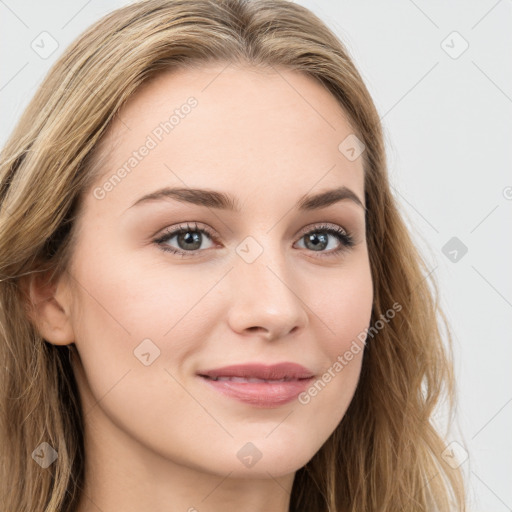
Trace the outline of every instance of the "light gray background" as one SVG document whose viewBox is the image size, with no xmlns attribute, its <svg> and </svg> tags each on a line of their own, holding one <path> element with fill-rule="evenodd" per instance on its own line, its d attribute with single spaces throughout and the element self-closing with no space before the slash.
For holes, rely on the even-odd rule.
<svg viewBox="0 0 512 512">
<path fill-rule="evenodd" d="M 512 285 L 510 265 L 512 253 L 511 229 L 512 187 L 512 0 L 434 2 L 406 0 L 379 1 L 333 0 L 299 0 L 328 24 L 347 46 L 373 97 L 384 123 L 390 175 L 394 189 L 410 227 L 440 285 L 443 304 L 455 334 L 456 366 L 459 392 L 458 425 L 448 439 L 462 461 L 465 447 L 470 456 L 461 464 L 469 478 L 471 511 L 512 511 L 512 375 Z M 100 16 L 129 2 L 110 0 L 51 1 L 39 2 L 0 0 L 0 146 L 4 141 L 51 64 L 73 39 Z M 51 41 L 39 35 L 45 30 L 59 43 L 57 50 L 43 59 L 31 47 L 32 42 L 49 51 Z M 464 256 L 458 247 L 444 247 L 454 236 L 469 249 Z"/>
</svg>

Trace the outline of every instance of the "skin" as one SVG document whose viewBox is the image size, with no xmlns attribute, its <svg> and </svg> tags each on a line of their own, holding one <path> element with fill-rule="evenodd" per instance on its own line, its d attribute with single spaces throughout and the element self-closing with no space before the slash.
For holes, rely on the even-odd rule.
<svg viewBox="0 0 512 512">
<path fill-rule="evenodd" d="M 141 146 L 154 128 L 193 95 L 199 104 L 102 200 L 88 190 L 78 220 L 78 240 L 70 267 L 53 286 L 45 288 L 35 277 L 30 288 L 33 302 L 39 304 L 33 317 L 47 342 L 63 345 L 75 342 L 80 358 L 73 363 L 85 414 L 86 482 L 79 512 L 206 511 L 243 510 L 247 512 L 287 511 L 295 472 L 312 458 L 340 422 L 354 394 L 361 370 L 362 350 L 306 405 L 295 401 L 275 408 L 258 408 L 213 391 L 195 374 L 199 370 L 246 362 L 272 363 L 290 361 L 304 365 L 320 377 L 369 325 L 373 297 L 363 207 L 347 199 L 317 211 L 299 212 L 294 205 L 303 196 L 346 185 L 364 202 L 363 159 L 348 160 L 337 147 L 353 130 L 337 101 L 323 86 L 306 76 L 290 70 L 273 71 L 217 64 L 164 73 L 142 87 L 124 107 L 102 142 L 107 164 L 94 186 L 100 186 Z M 137 199 L 164 186 L 207 188 L 233 194 L 241 206 L 240 214 L 169 199 L 131 207 Z M 201 234 L 201 248 L 185 258 L 164 251 L 153 241 L 163 230 L 191 221 L 211 229 L 217 240 Z M 343 244 L 333 235 L 328 235 L 329 247 L 314 251 L 303 236 L 324 222 L 342 227 L 354 237 L 355 245 L 334 256 L 327 253 Z M 160 349 L 160 356 L 146 367 L 133 352 L 148 337 Z M 255 261 L 249 264 L 235 250 L 250 235 L 263 250 Z M 236 454 L 250 441 L 263 455 L 251 468 L 242 464 Z M 168 238 L 166 245 L 187 250 L 175 237 Z"/>
</svg>

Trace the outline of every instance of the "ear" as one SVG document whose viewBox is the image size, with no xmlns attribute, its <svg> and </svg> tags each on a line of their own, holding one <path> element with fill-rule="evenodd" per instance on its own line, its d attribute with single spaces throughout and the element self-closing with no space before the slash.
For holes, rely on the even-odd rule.
<svg viewBox="0 0 512 512">
<path fill-rule="evenodd" d="M 20 285 L 25 293 L 27 304 L 27 314 L 37 330 L 46 341 L 58 345 L 66 345 L 74 342 L 75 338 L 70 315 L 71 307 L 71 292 L 66 271 L 54 282 L 49 281 L 50 272 L 36 272 L 21 277 Z"/>
</svg>

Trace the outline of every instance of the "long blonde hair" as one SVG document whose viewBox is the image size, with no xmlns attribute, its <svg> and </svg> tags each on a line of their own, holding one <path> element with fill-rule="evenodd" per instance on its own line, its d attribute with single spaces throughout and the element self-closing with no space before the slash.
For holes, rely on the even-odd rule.
<svg viewBox="0 0 512 512">
<path fill-rule="evenodd" d="M 381 122 L 371 97 L 343 44 L 313 13 L 288 0 L 147 0 L 123 7 L 102 18 L 79 37 L 55 63 L 22 116 L 0 155 L 0 369 L 0 509 L 19 512 L 75 511 L 83 486 L 85 457 L 81 406 L 70 362 L 71 348 L 46 343 L 28 317 L 27 295 L 21 285 L 25 277 L 36 272 L 51 272 L 51 280 L 66 270 L 73 251 L 74 223 L 84 196 L 99 169 L 95 159 L 100 140 L 120 108 L 146 80 L 165 70 L 214 62 L 241 63 L 268 68 L 279 67 L 302 72 L 323 84 L 348 114 L 354 130 L 365 145 L 364 158 L 367 239 L 374 289 L 372 324 L 395 302 L 402 306 L 401 313 L 370 338 L 365 349 L 360 380 L 352 402 L 338 427 L 311 460 L 296 472 L 289 511 L 338 512 L 465 510 L 465 492 L 460 469 L 453 469 L 441 457 L 446 445 L 431 420 L 435 407 L 445 396 L 453 416 L 454 396 L 451 337 L 437 301 L 437 286 L 424 277 L 428 270 L 405 225 L 389 186 Z M 56 461 L 44 470 L 30 456 L 42 442 L 47 442 L 59 453 Z"/>
</svg>

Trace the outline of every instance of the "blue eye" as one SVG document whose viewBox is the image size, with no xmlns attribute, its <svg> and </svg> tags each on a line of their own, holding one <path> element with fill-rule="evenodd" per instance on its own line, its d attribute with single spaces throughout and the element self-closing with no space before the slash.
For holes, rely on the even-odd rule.
<svg viewBox="0 0 512 512">
<path fill-rule="evenodd" d="M 322 226 L 317 226 L 312 230 L 310 230 L 301 236 L 300 240 L 305 240 L 305 244 L 306 248 L 311 248 L 315 252 L 320 252 L 324 253 L 324 249 L 329 246 L 329 236 L 335 237 L 341 245 L 337 248 L 332 249 L 324 254 L 327 256 L 339 254 L 340 252 L 352 247 L 355 245 L 353 237 L 344 229 L 339 226 L 333 225 L 320 225 Z"/>
<path fill-rule="evenodd" d="M 210 239 L 217 242 L 215 235 L 205 227 L 200 227 L 195 222 L 190 224 L 180 225 L 174 228 L 169 228 L 159 237 L 153 241 L 161 250 L 175 254 L 181 257 L 195 256 L 200 249 L 205 249 L 202 245 L 205 235 Z M 300 241 L 305 240 L 305 248 L 310 249 L 314 252 L 318 252 L 321 257 L 334 256 L 354 246 L 355 244 L 353 237 L 344 229 L 339 226 L 330 224 L 317 226 L 301 234 Z M 330 244 L 329 237 L 334 237 L 339 243 L 338 247 L 325 252 L 325 250 Z M 176 239 L 177 247 L 171 246 L 169 243 L 172 239 Z"/>
<path fill-rule="evenodd" d="M 205 234 L 210 238 L 214 238 L 212 234 L 207 229 L 198 227 L 197 223 L 193 223 L 193 226 L 188 223 L 185 226 L 181 225 L 174 229 L 168 228 L 164 234 L 154 241 L 164 252 L 169 252 L 183 256 L 187 256 L 189 252 L 196 251 L 201 248 L 203 235 Z M 176 248 L 169 245 L 168 242 L 176 237 L 178 244 L 182 244 L 182 248 Z"/>
</svg>

